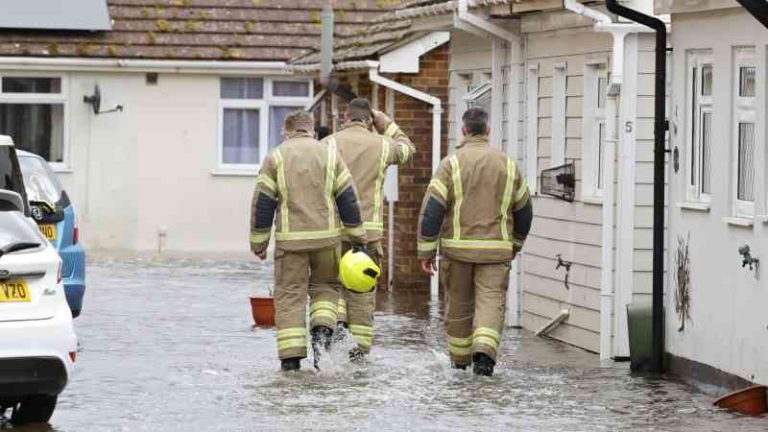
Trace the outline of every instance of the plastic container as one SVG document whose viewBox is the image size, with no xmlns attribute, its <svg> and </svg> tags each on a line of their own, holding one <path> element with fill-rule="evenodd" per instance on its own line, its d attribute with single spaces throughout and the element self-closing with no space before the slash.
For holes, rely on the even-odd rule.
<svg viewBox="0 0 768 432">
<path fill-rule="evenodd" d="M 271 327 L 275 325 L 275 314 L 274 299 L 270 296 L 252 296 L 250 299 L 252 314 L 256 326 Z"/>
<path fill-rule="evenodd" d="M 637 302 L 627 306 L 628 332 L 629 339 L 630 357 L 631 362 L 630 367 L 632 371 L 641 371 L 645 370 L 650 366 L 652 354 L 652 308 L 651 304 L 643 302 Z"/>
<path fill-rule="evenodd" d="M 756 385 L 733 392 L 726 395 L 714 402 L 714 405 L 731 411 L 735 411 L 752 416 L 760 416 L 768 411 L 768 403 L 766 391 L 767 387 L 762 385 Z"/>
</svg>

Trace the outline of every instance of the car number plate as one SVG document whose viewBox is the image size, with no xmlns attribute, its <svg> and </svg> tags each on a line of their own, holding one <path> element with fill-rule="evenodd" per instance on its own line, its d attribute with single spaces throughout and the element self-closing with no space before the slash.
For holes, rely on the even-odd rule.
<svg viewBox="0 0 768 432">
<path fill-rule="evenodd" d="M 31 298 L 29 288 L 25 280 L 9 280 L 0 282 L 0 302 L 5 302 L 9 303 L 14 302 L 30 302 Z"/>
<path fill-rule="evenodd" d="M 57 236 L 57 232 L 56 225 L 50 224 L 43 224 L 38 226 L 40 231 L 43 235 L 48 241 L 52 241 L 56 240 Z"/>
</svg>

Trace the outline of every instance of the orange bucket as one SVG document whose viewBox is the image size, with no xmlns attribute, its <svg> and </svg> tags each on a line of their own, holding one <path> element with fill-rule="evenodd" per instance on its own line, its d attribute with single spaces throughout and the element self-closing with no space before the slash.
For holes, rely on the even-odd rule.
<svg viewBox="0 0 768 432">
<path fill-rule="evenodd" d="M 271 297 L 251 297 L 250 300 L 253 318 L 256 325 L 260 326 L 271 327 L 275 325 L 275 316 L 274 299 Z"/>
<path fill-rule="evenodd" d="M 767 387 L 762 385 L 755 385 L 750 387 L 727 394 L 714 402 L 714 405 L 728 410 L 735 411 L 748 415 L 754 416 L 758 416 L 764 413 L 768 412 L 768 402 L 766 392 Z"/>
</svg>

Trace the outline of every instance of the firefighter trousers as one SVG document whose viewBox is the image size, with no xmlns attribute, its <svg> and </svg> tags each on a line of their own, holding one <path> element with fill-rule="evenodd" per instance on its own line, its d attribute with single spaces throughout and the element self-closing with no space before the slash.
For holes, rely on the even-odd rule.
<svg viewBox="0 0 768 432">
<path fill-rule="evenodd" d="M 484 264 L 472 263 L 442 258 L 440 272 L 445 295 L 445 323 L 451 360 L 457 365 L 465 366 L 471 363 L 472 355 L 476 353 L 485 353 L 495 360 L 500 345 L 506 310 L 506 295 L 508 287 L 510 264 L 506 262 Z"/>
<path fill-rule="evenodd" d="M 341 287 L 341 294 L 338 305 L 338 321 L 349 325 L 349 330 L 362 352 L 369 353 L 373 340 L 373 328 L 375 305 L 376 289 L 368 293 L 356 293 Z M 383 252 L 381 241 L 377 241 L 368 244 L 367 247 L 369 253 L 377 264 L 380 266 Z M 347 251 L 352 248 L 351 244 L 342 241 L 342 255 Z"/>
<path fill-rule="evenodd" d="M 275 303 L 275 318 L 277 330 L 278 355 L 280 359 L 297 358 L 307 358 L 306 308 L 309 295 L 310 302 L 310 328 L 325 326 L 334 330 L 337 320 L 337 303 L 339 298 L 338 273 L 340 255 L 338 247 L 307 251 L 287 251 L 279 249 L 275 251 L 274 277 L 275 281 L 274 299 Z"/>
</svg>

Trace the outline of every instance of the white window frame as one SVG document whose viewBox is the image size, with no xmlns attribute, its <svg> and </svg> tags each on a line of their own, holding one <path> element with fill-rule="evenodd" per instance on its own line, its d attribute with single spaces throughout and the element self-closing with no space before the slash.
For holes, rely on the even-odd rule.
<svg viewBox="0 0 768 432">
<path fill-rule="evenodd" d="M 732 88 L 733 95 L 732 99 L 733 103 L 732 142 L 732 176 L 733 212 L 736 217 L 753 218 L 755 214 L 755 202 L 740 200 L 738 196 L 739 172 L 739 122 L 752 122 L 755 126 L 755 153 L 757 153 L 757 132 L 758 127 L 756 110 L 757 106 L 757 89 L 754 97 L 739 97 L 740 68 L 744 66 L 756 67 L 756 85 L 759 80 L 757 76 L 760 72 L 757 66 L 757 55 L 754 47 L 746 48 L 737 48 L 734 52 Z M 754 187 L 755 199 L 758 195 L 757 183 Z M 755 154 L 753 160 L 757 165 L 757 154 Z"/>
<path fill-rule="evenodd" d="M 605 133 L 607 125 L 606 106 L 599 107 L 599 87 L 601 78 L 605 80 L 606 87 L 602 90 L 606 92 L 606 103 L 607 101 L 607 87 L 608 81 L 607 64 L 606 60 L 592 61 L 585 64 L 584 83 L 582 129 L 583 130 L 582 153 L 583 162 L 582 167 L 582 194 L 583 198 L 602 199 L 604 190 L 600 186 L 600 174 L 605 168 L 606 164 L 601 163 L 602 159 L 600 152 L 601 147 L 599 141 L 601 124 Z M 603 149 L 606 139 L 603 135 Z"/>
<path fill-rule="evenodd" d="M 556 63 L 553 65 L 552 82 L 551 126 L 551 145 L 550 166 L 555 167 L 560 166 L 565 164 L 566 156 L 566 127 L 567 95 L 567 67 L 566 63 Z"/>
<path fill-rule="evenodd" d="M 714 74 L 714 63 L 711 51 L 690 52 L 687 59 L 685 85 L 686 109 L 685 113 L 686 155 L 685 163 L 687 200 L 693 202 L 711 203 L 711 188 L 713 184 L 712 172 L 710 172 L 710 193 L 704 192 L 703 188 L 702 167 L 704 159 L 703 148 L 703 131 L 702 127 L 704 114 L 709 114 L 712 122 L 713 102 L 712 95 L 703 95 L 702 90 L 703 84 L 702 71 L 705 66 L 711 67 Z M 710 147 L 713 143 L 712 136 L 714 129 L 710 123 Z M 711 84 L 714 86 L 714 75 Z M 711 168 L 713 161 L 709 160 Z"/>
<path fill-rule="evenodd" d="M 529 193 L 534 194 L 538 192 L 538 137 L 539 103 L 540 76 L 538 63 L 529 63 L 527 67 L 526 80 L 526 118 L 525 122 L 526 156 L 526 174 L 528 178 Z"/>
<path fill-rule="evenodd" d="M 245 76 L 220 76 L 218 89 L 219 96 L 218 140 L 217 149 L 217 166 L 219 171 L 234 172 L 246 172 L 255 174 L 260 168 L 261 161 L 257 164 L 249 164 L 227 163 L 223 162 L 223 151 L 224 139 L 223 118 L 225 109 L 259 109 L 259 154 L 262 160 L 269 153 L 269 124 L 270 108 L 274 106 L 281 107 L 294 107 L 298 109 L 303 108 L 312 103 L 314 95 L 313 80 L 295 77 Z M 223 78 L 240 78 L 263 79 L 263 90 L 262 99 L 227 99 L 221 98 L 221 84 Z M 308 83 L 308 95 L 299 97 L 273 96 L 273 81 L 285 81 L 304 82 Z"/>
<path fill-rule="evenodd" d="M 61 105 L 63 110 L 62 119 L 62 158 L 63 162 L 49 162 L 49 164 L 55 172 L 67 172 L 71 171 L 71 161 L 69 137 L 70 132 L 69 121 L 69 105 L 70 83 L 68 74 L 61 74 L 40 72 L 20 71 L 4 71 L 0 73 L 0 104 L 42 104 Z M 56 78 L 60 79 L 61 85 L 61 93 L 2 93 L 1 81 L 6 77 L 43 78 Z"/>
</svg>

